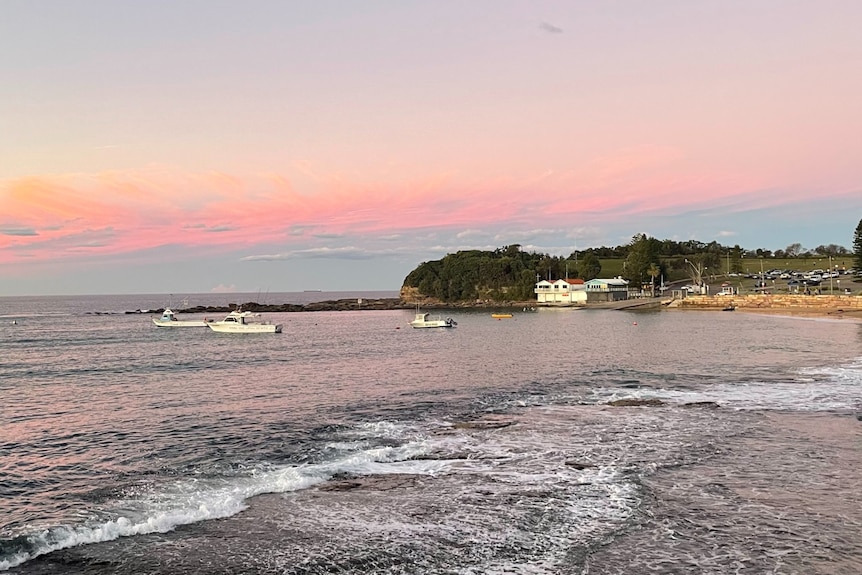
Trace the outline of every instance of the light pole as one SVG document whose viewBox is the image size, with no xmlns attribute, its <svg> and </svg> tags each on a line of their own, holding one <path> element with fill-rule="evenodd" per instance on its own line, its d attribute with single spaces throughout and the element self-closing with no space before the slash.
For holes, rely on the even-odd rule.
<svg viewBox="0 0 862 575">
<path fill-rule="evenodd" d="M 765 283 L 763 265 L 763 260 L 761 257 L 760 262 L 761 273 L 760 276 L 760 283 L 762 289 L 763 288 L 765 288 Z M 763 290 L 761 289 L 761 294 Z"/>
</svg>

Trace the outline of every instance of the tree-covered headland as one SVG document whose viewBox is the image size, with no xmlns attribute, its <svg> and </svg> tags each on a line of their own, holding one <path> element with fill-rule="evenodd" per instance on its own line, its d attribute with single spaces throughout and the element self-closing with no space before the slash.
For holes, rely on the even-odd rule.
<svg viewBox="0 0 862 575">
<path fill-rule="evenodd" d="M 635 286 L 641 285 L 646 291 L 660 283 L 686 279 L 702 285 L 705 276 L 748 273 L 758 265 L 772 268 L 777 261 L 837 258 L 843 258 L 862 270 L 862 220 L 854 236 L 854 251 L 832 244 L 806 250 L 799 244 L 792 244 L 783 250 L 745 250 L 738 245 L 726 246 L 713 242 L 661 240 L 637 233 L 628 244 L 612 247 L 591 248 L 575 251 L 567 256 L 553 256 L 548 254 L 522 250 L 519 244 L 504 246 L 493 251 L 467 250 L 449 254 L 439 260 L 423 262 L 405 278 L 403 286 L 419 296 L 449 302 L 484 300 L 497 301 L 526 301 L 534 299 L 534 287 L 537 281 L 580 278 L 586 281 L 599 277 L 622 277 Z"/>
</svg>

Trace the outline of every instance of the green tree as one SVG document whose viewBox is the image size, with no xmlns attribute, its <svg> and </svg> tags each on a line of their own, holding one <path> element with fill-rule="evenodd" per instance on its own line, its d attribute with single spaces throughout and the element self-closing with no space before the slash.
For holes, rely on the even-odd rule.
<svg viewBox="0 0 862 575">
<path fill-rule="evenodd" d="M 510 291 L 511 299 L 515 301 L 525 301 L 535 299 L 534 286 L 535 288 L 535 274 L 530 270 L 522 270 L 517 282 Z"/>
<path fill-rule="evenodd" d="M 597 256 L 593 252 L 588 252 L 578 261 L 578 274 L 583 280 L 588 281 L 597 278 L 601 272 L 601 264 Z"/>
<path fill-rule="evenodd" d="M 743 273 L 742 258 L 743 251 L 739 245 L 735 245 L 731 251 L 731 273 Z"/>
<path fill-rule="evenodd" d="M 862 221 L 861 219 L 855 230 L 853 245 L 854 266 L 858 273 L 858 271 L 862 270 Z"/>
<path fill-rule="evenodd" d="M 660 276 L 662 272 L 660 266 L 654 263 L 653 263 L 648 267 L 647 272 L 651 279 L 651 293 L 654 298 L 655 292 L 656 278 Z"/>
<path fill-rule="evenodd" d="M 503 300 L 515 300 L 532 299 L 536 274 L 540 271 L 555 278 L 565 271 L 564 259 L 543 254 L 522 252 L 519 245 L 510 245 L 493 251 L 467 250 L 449 254 L 440 260 L 424 262 L 408 274 L 404 282 L 405 286 L 417 288 L 421 295 L 449 302 L 480 299 Z"/>
<path fill-rule="evenodd" d="M 802 253 L 802 245 L 799 243 L 794 243 L 787 246 L 785 250 L 786 257 L 790 258 L 797 257 Z"/>
<path fill-rule="evenodd" d="M 658 264 L 659 260 L 659 251 L 662 243 L 657 240 L 649 238 L 646 234 L 641 233 L 634 236 L 629 246 L 629 252 L 625 261 L 625 278 L 640 287 L 645 281 L 648 276 L 648 270 L 652 264 Z"/>
</svg>

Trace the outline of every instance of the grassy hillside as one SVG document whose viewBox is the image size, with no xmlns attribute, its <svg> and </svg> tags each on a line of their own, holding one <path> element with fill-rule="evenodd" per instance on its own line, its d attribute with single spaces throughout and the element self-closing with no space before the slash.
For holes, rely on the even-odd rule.
<svg viewBox="0 0 862 575">
<path fill-rule="evenodd" d="M 803 275 L 818 271 L 822 274 L 830 269 L 840 272 L 851 267 L 854 259 L 849 256 L 778 258 L 747 257 L 738 249 L 722 255 L 715 251 L 699 253 L 690 249 L 703 246 L 667 245 L 650 238 L 643 238 L 628 248 L 608 249 L 601 258 L 594 252 L 582 253 L 579 260 L 574 253 L 570 258 L 522 251 L 519 245 L 504 246 L 493 251 L 469 250 L 448 254 L 440 260 L 423 262 L 406 276 L 402 289 L 411 290 L 414 299 L 420 296 L 445 302 L 526 301 L 535 298 L 534 287 L 537 279 L 584 278 L 608 278 L 620 276 L 636 283 L 643 281 L 643 290 L 648 291 L 662 284 L 671 289 L 681 289 L 685 284 L 710 283 L 710 293 L 716 293 L 725 281 L 743 293 L 765 288 L 775 293 L 803 291 L 815 285 L 800 283 Z M 852 276 L 844 274 L 833 277 L 826 276 L 816 287 L 819 293 L 843 293 L 848 287 L 856 293 L 862 288 Z M 640 285 L 630 285 L 630 289 L 640 289 Z"/>
<path fill-rule="evenodd" d="M 761 269 L 766 277 L 770 271 L 777 270 L 790 272 L 809 273 L 815 270 L 828 270 L 830 263 L 829 258 L 778 258 L 744 259 L 742 263 L 743 275 L 728 275 L 729 262 L 717 270 L 707 269 L 704 278 L 711 286 L 710 293 L 715 293 L 722 283 L 728 283 L 737 288 L 743 293 L 755 291 L 760 278 Z M 836 278 L 822 280 L 819 287 L 821 293 L 842 293 L 847 287 L 855 294 L 859 294 L 862 289 L 862 277 L 843 274 Z M 666 262 L 678 260 L 678 265 L 667 265 L 670 276 L 664 278 L 665 283 L 688 283 L 692 279 L 682 258 L 662 258 Z M 624 258 L 608 258 L 599 260 L 602 266 L 601 277 L 613 277 L 624 274 Z M 788 286 L 788 279 L 765 277 L 766 287 L 776 293 L 788 293 L 796 289 L 793 285 Z M 841 271 L 852 268 L 853 262 L 851 256 L 832 258 L 832 268 Z"/>
</svg>

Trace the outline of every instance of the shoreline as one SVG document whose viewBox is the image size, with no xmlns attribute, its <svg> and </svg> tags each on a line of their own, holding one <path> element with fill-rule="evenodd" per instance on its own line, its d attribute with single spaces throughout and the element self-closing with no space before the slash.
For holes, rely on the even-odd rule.
<svg viewBox="0 0 862 575">
<path fill-rule="evenodd" d="M 543 308 L 554 309 L 563 307 L 574 309 L 606 309 L 635 311 L 637 307 L 672 311 L 725 311 L 722 306 L 711 301 L 692 305 L 667 305 L 659 299 L 651 301 L 656 305 L 639 305 L 629 301 L 608 303 L 604 302 L 575 306 L 554 306 L 542 305 L 534 301 L 521 301 L 501 302 L 497 301 L 475 302 L 424 302 L 420 304 L 406 302 L 399 298 L 361 299 L 348 298 L 300 304 L 264 304 L 249 302 L 224 306 L 197 306 L 173 311 L 184 314 L 202 314 L 227 313 L 238 308 L 251 312 L 266 313 L 330 311 L 395 310 L 491 310 L 496 309 L 536 311 Z M 775 305 L 771 302 L 764 302 L 768 305 L 736 305 L 732 311 L 756 314 L 803 318 L 815 318 L 856 321 L 862 322 L 862 307 L 842 305 L 800 305 L 795 302 L 791 305 Z M 125 311 L 126 314 L 161 313 L 161 309 Z"/>
<path fill-rule="evenodd" d="M 239 308 L 246 311 L 258 313 L 273 313 L 331 311 L 396 310 L 412 310 L 417 308 L 417 304 L 405 302 L 398 298 L 361 299 L 361 304 L 357 298 L 345 298 L 347 299 L 329 300 L 304 304 L 262 304 L 255 302 L 246 302 L 238 304 L 230 304 L 226 306 L 196 306 L 182 309 L 172 308 L 175 313 L 182 314 L 226 313 Z M 501 309 L 528 308 L 534 311 L 537 307 L 536 302 L 515 302 L 451 303 L 436 303 L 426 302 L 418 306 L 421 310 Z M 156 309 L 126 311 L 125 314 L 163 314 L 164 308 Z"/>
<path fill-rule="evenodd" d="M 736 311 L 753 314 L 813 319 L 823 319 L 846 320 L 857 322 L 862 322 L 862 310 L 827 309 L 817 308 L 736 308 Z"/>
</svg>

